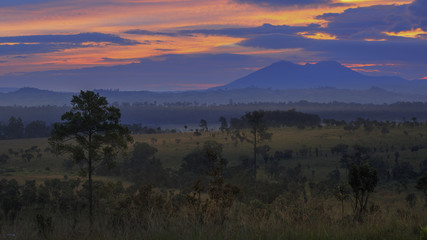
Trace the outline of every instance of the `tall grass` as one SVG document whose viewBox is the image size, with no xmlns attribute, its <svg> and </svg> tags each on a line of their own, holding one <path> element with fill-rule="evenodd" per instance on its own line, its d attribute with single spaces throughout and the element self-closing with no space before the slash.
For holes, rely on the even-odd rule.
<svg viewBox="0 0 427 240">
<path fill-rule="evenodd" d="M 378 187 L 370 200 L 375 203 L 362 222 L 353 221 L 350 203 L 345 202 L 345 217 L 341 218 L 341 204 L 333 198 L 300 197 L 291 199 L 285 192 L 270 204 L 255 201 L 245 202 L 236 201 L 228 211 L 224 223 L 219 224 L 211 213 L 205 213 L 206 221 L 202 224 L 186 201 L 174 203 L 171 198 L 165 198 L 165 206 L 133 209 L 113 202 L 101 204 L 98 209 L 92 231 L 89 230 L 89 220 L 85 211 L 63 213 L 46 209 L 22 209 L 14 221 L 0 220 L 0 239 L 8 239 L 7 234 L 16 234 L 15 239 L 137 239 L 419 239 L 419 225 L 427 225 L 427 209 L 420 197 L 415 208 L 408 207 L 404 201 L 406 194 L 394 192 L 395 185 L 391 182 Z M 420 161 L 426 159 L 427 147 L 414 152 L 407 149 L 415 145 L 425 145 L 427 134 L 427 126 L 393 128 L 385 135 L 376 130 L 368 134 L 361 129 L 351 132 L 335 127 L 308 129 L 303 130 L 294 128 L 271 129 L 274 138 L 268 143 L 271 147 L 272 151 L 288 149 L 298 152 L 303 146 L 313 149 L 318 148 L 322 154 L 318 157 L 312 156 L 297 156 L 280 164 L 292 167 L 300 163 L 303 167 L 304 174 L 310 181 L 317 182 L 323 180 L 330 171 L 338 167 L 339 155 L 331 155 L 330 148 L 339 143 L 344 143 L 349 145 L 358 144 L 372 147 L 391 149 L 381 153 L 381 157 L 393 161 L 394 151 L 400 151 L 400 160 L 409 161 L 417 168 Z M 204 141 L 214 140 L 224 145 L 224 156 L 231 166 L 238 164 L 239 155 L 251 155 L 251 144 L 238 142 L 237 146 L 226 133 L 210 132 L 197 137 L 190 133 L 139 135 L 135 136 L 135 141 L 151 143 L 152 138 L 158 139 L 154 145 L 159 151 L 156 157 L 161 159 L 165 167 L 178 169 L 183 157 Z M 63 158 L 44 152 L 42 160 L 26 163 L 17 157 L 4 164 L 2 168 L 14 168 L 16 172 L 9 172 L 3 177 L 19 179 L 19 183 L 34 179 L 40 183 L 49 178 L 61 178 L 65 174 L 76 177 L 78 167 L 68 172 L 62 166 Z M 7 153 L 8 148 L 23 149 L 36 145 L 43 149 L 48 146 L 46 139 L 24 139 L 18 140 L 0 141 L 0 153 Z M 262 163 L 260 163 L 260 179 L 269 180 Z M 417 191 L 413 188 L 415 183 L 410 182 L 404 193 Z M 37 218 L 37 214 L 43 216 L 44 225 Z M 311 176 L 314 169 L 315 175 Z"/>
<path fill-rule="evenodd" d="M 145 210 L 135 209 L 135 212 L 130 212 L 119 215 L 111 208 L 98 209 L 92 231 L 89 231 L 89 221 L 85 212 L 63 214 L 58 212 L 54 213 L 44 210 L 22 211 L 13 222 L 3 223 L 1 234 L 4 238 L 7 234 L 15 234 L 17 239 L 101 239 L 105 240 L 114 239 L 397 239 L 417 239 L 419 235 L 419 225 L 427 223 L 426 207 L 420 204 L 415 208 L 376 209 L 369 212 L 364 218 L 363 222 L 353 221 L 351 214 L 347 214 L 343 219 L 338 212 L 339 206 L 323 199 L 312 199 L 307 201 L 300 199 L 290 201 L 280 197 L 271 204 L 242 203 L 237 201 L 228 212 L 226 220 L 222 225 L 215 222 L 213 216 L 206 212 L 207 221 L 200 223 L 189 206 L 184 204 L 176 210 L 170 210 L 150 208 Z M 36 214 L 42 215 L 45 219 L 52 218 L 51 227 L 43 227 L 36 218 Z"/>
</svg>

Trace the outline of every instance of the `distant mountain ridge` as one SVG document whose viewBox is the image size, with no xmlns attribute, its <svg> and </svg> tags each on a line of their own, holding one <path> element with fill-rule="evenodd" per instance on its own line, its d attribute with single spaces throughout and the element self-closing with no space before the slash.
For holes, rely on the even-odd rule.
<svg viewBox="0 0 427 240">
<path fill-rule="evenodd" d="M 346 67 L 335 61 L 322 61 L 315 64 L 309 64 L 301 65 L 286 61 L 279 61 L 223 86 L 214 89 L 234 89 L 251 87 L 260 88 L 283 89 L 303 89 L 325 87 L 330 87 L 346 89 L 367 89 L 373 87 L 378 87 L 388 89 L 393 89 L 397 86 L 408 84 L 409 81 L 399 77 L 389 76 L 384 76 L 376 77 L 363 75 Z"/>
<path fill-rule="evenodd" d="M 173 92 L 129 91 L 95 90 L 106 97 L 110 103 L 121 103 L 168 104 L 173 103 L 208 104 L 249 103 L 260 102 L 294 102 L 303 100 L 312 102 L 325 103 L 336 101 L 346 103 L 372 103 L 377 104 L 401 102 L 427 102 L 427 81 L 420 80 L 416 81 L 409 81 L 402 78 L 392 76 L 374 77 L 361 74 L 333 61 L 326 61 L 313 64 L 300 65 L 285 61 L 279 61 L 225 85 L 205 90 Z M 31 88 L 21 88 L 20 90 L 0 92 L 0 106 L 11 106 L 15 105 L 28 106 L 54 105 L 58 106 L 69 105 L 72 95 L 77 93 L 67 92 L 56 92 Z"/>
<path fill-rule="evenodd" d="M 167 104 L 217 104 L 275 102 L 273 103 L 305 101 L 321 103 L 337 102 L 350 103 L 360 103 L 364 104 L 371 103 L 377 104 L 401 102 L 427 102 L 427 94 L 405 94 L 388 91 L 377 87 L 362 90 L 340 89 L 328 87 L 321 88 L 293 89 L 277 90 L 262 88 L 248 88 L 224 90 L 222 89 L 198 91 L 172 92 L 127 91 L 94 90 L 106 97 L 110 104 L 120 103 Z M 72 96 L 78 94 L 70 92 L 56 92 L 31 88 L 23 88 L 13 92 L 0 93 L 0 106 L 43 106 L 41 105 L 69 106 Z"/>
</svg>

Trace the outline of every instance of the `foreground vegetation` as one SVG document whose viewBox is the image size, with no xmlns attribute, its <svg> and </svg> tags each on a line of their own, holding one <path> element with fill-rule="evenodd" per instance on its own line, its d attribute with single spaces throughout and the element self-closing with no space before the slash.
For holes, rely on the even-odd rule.
<svg viewBox="0 0 427 240">
<path fill-rule="evenodd" d="M 0 172 L 2 176 L 0 183 L 0 237 L 10 239 L 239 239 L 415 239 L 423 236 L 427 219 L 427 165 L 426 124 L 417 122 L 416 118 L 401 123 L 372 121 L 361 119 L 348 123 L 329 119 L 321 126 L 319 116 L 290 111 L 250 111 L 240 118 L 231 119 L 229 124 L 222 116 L 219 131 L 209 131 L 207 121 L 202 119 L 198 129 L 184 128 L 184 132 L 177 132 L 133 135 L 134 144 L 126 144 L 132 140 L 127 129 L 119 125 L 120 112 L 117 108 L 108 106 L 105 98 L 91 92 L 81 92 L 81 96 L 73 98 L 74 108 L 63 116 L 64 123 L 55 125 L 51 139 L 26 139 L 2 140 L 0 146 Z M 118 150 L 125 149 L 128 145 L 133 147 L 120 155 Z M 101 108 L 90 104 L 92 98 Z"/>
<path fill-rule="evenodd" d="M 42 157 L 28 161 L 17 155 L 11 155 L 7 162 L 2 163 L 2 210 L 1 234 L 16 234 L 17 239 L 74 239 L 78 238 L 97 239 L 181 238 L 200 239 L 255 239 L 416 239 L 419 235 L 419 226 L 427 223 L 427 213 L 423 194 L 415 188 L 417 176 L 421 173 L 426 155 L 424 125 L 391 128 L 389 133 L 383 134 L 379 128 L 368 133 L 363 128 L 349 131 L 339 127 L 328 127 L 309 129 L 287 128 L 269 129 L 274 133 L 269 143 L 271 157 L 277 152 L 293 152 L 291 156 L 278 161 L 278 165 L 272 160 L 259 162 L 258 177 L 255 181 L 243 166 L 246 158 L 251 155 L 251 144 L 234 140 L 225 132 L 203 132 L 197 137 L 193 132 L 145 135 L 134 135 L 136 149 L 132 149 L 118 160 L 117 166 L 110 171 L 98 172 L 97 176 L 95 221 L 92 232 L 89 231 L 87 213 L 87 192 L 84 178 L 79 177 L 80 166 L 69 165 L 67 157 L 57 156 L 43 149 L 48 148 L 47 139 L 2 141 L 1 152 L 7 153 L 9 148 L 18 153 L 20 149 L 29 149 L 35 143 L 42 152 Z M 358 144 L 371 147 L 370 158 L 385 161 L 389 166 L 385 167 L 390 176 L 380 174 L 380 181 L 371 198 L 363 221 L 354 221 L 351 198 L 344 200 L 344 213 L 341 208 L 341 203 L 334 195 L 335 183 L 347 181 L 347 170 L 341 167 L 342 154 L 330 151 L 340 144 L 351 146 Z M 203 149 L 204 142 L 215 141 L 222 146 L 222 158 L 227 159 L 228 163 L 223 172 L 224 182 L 237 187 L 239 191 L 229 197 L 232 203 L 222 209 L 209 195 L 209 186 L 215 177 L 182 170 L 184 159 L 197 149 Z M 400 179 L 395 165 L 396 152 L 399 152 L 398 163 L 408 162 L 412 168 Z M 14 214 L 3 212 L 11 206 L 4 203 L 6 196 L 19 205 Z M 200 189 L 200 202 L 190 200 L 199 190 L 192 184 L 199 178 L 204 189 Z M 132 174 L 132 159 L 145 167 Z M 282 171 L 275 177 L 268 172 L 271 166 Z M 138 149 L 142 151 L 142 155 L 134 154 Z M 338 169 L 338 176 L 331 174 Z M 143 163 L 151 161 L 151 167 Z"/>
</svg>

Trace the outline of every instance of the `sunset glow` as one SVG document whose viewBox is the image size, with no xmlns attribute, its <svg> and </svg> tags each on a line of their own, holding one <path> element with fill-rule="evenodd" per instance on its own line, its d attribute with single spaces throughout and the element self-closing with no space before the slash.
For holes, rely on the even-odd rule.
<svg viewBox="0 0 427 240">
<path fill-rule="evenodd" d="M 383 32 L 387 35 L 390 36 L 394 36 L 410 38 L 417 38 L 422 36 L 420 35 L 424 35 L 427 34 L 427 32 L 422 30 L 421 28 L 416 28 L 418 29 L 407 30 L 409 31 L 391 32 Z"/>
<path fill-rule="evenodd" d="M 394 41 L 396 37 L 415 39 L 420 47 L 426 42 L 427 26 L 422 26 L 419 13 L 412 12 L 423 7 L 419 2 L 415 8 L 410 0 L 337 0 L 320 4 L 311 4 L 280 2 L 262 0 L 258 2 L 231 0 L 182 1 L 178 0 L 162 1 L 134 0 L 88 1 L 80 0 L 36 1 L 23 0 L 0 3 L 0 75 L 10 75 L 51 70 L 65 70 L 104 66 L 113 66 L 139 63 L 143 59 L 147 59 L 158 56 L 184 56 L 190 54 L 229 54 L 250 57 L 259 60 L 265 64 L 280 60 L 286 60 L 294 62 L 313 62 L 332 59 L 343 63 L 363 61 L 390 64 L 395 63 L 389 61 L 410 61 L 409 52 L 407 60 L 403 60 L 399 57 L 381 57 L 371 49 L 378 49 L 379 44 L 400 44 Z M 396 71 L 411 79 L 420 78 L 426 75 L 419 62 L 419 71 L 407 70 L 400 66 Z M 407 30 L 396 31 L 394 27 L 400 24 L 408 24 Z M 369 65 L 354 67 L 361 71 L 372 72 Z M 237 69 L 252 69 L 263 67 L 258 63 L 256 66 L 241 66 Z M 357 54 L 363 54 L 354 60 L 350 59 Z M 394 18 L 401 15 L 405 20 Z M 195 85 L 212 84 L 202 82 Z M 422 54 L 414 49 L 414 54 Z"/>
<path fill-rule="evenodd" d="M 298 34 L 306 38 L 312 39 L 323 40 L 333 40 L 337 39 L 336 36 L 333 36 L 329 34 L 325 33 L 316 33 L 300 32 Z"/>
<path fill-rule="evenodd" d="M 369 39 L 364 39 L 364 40 L 369 42 L 370 41 L 386 41 L 386 39 L 371 39 L 367 38 Z"/>
</svg>

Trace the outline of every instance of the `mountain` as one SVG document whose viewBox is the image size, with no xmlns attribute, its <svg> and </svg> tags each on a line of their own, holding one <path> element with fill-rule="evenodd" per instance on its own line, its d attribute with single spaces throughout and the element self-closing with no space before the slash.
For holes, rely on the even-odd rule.
<svg viewBox="0 0 427 240">
<path fill-rule="evenodd" d="M 285 61 L 280 61 L 220 87 L 213 88 L 206 90 L 174 92 L 130 91 L 106 90 L 97 90 L 101 95 L 106 97 L 110 103 L 169 104 L 173 103 L 188 104 L 218 104 L 266 102 L 294 102 L 303 100 L 313 102 L 325 103 L 335 101 L 347 103 L 373 103 L 377 104 L 407 101 L 427 101 L 427 81 L 410 81 L 397 77 L 377 77 L 367 76 L 354 71 L 336 62 L 331 61 L 319 62 L 315 64 L 298 65 Z M 56 92 L 31 88 L 23 88 L 15 91 L 0 92 L 0 106 L 11 106 L 15 105 L 26 106 L 55 105 L 60 106 L 69 105 L 73 92 Z M 120 79 L 122 72 L 141 73 L 148 69 L 140 69 L 141 64 L 107 67 L 76 70 L 74 73 L 80 73 L 75 76 L 70 70 L 66 83 L 73 84 L 72 79 L 79 79 L 86 82 L 85 78 L 78 78 L 85 70 L 92 74 L 99 73 L 98 78 L 107 77 Z M 216 75 L 210 77 L 217 77 L 222 74 L 220 70 Z M 138 77 L 128 80 L 123 77 L 123 81 L 132 81 Z M 175 78 L 168 72 L 170 79 Z M 202 73 L 204 69 L 197 69 Z M 156 73 L 161 69 L 155 69 L 153 64 Z M 42 76 L 46 76 L 44 72 Z"/>
<path fill-rule="evenodd" d="M 54 91 L 72 91 L 77 92 L 81 90 L 101 89 L 116 89 L 132 91 L 139 90 L 162 91 L 174 91 L 182 89 L 201 89 L 224 84 L 251 73 L 253 68 L 270 65 L 274 60 L 255 57 L 233 54 L 195 54 L 175 55 L 171 54 L 158 57 L 135 59 L 133 63 L 128 64 L 124 62 L 119 65 L 116 63 L 111 66 L 102 66 L 65 70 L 53 70 L 0 75 L 0 87 L 17 88 L 28 87 L 53 90 Z M 101 63 L 105 64 L 117 61 L 113 59 L 106 59 Z"/>
<path fill-rule="evenodd" d="M 279 61 L 232 82 L 215 89 L 233 89 L 253 87 L 258 88 L 285 89 L 304 89 L 324 87 L 330 87 L 348 89 L 368 89 L 372 87 L 379 87 L 390 90 L 399 89 L 397 86 L 406 85 L 410 82 L 402 78 L 390 76 L 378 77 L 368 76 L 361 74 L 333 61 L 325 61 L 314 64 L 299 65 L 286 61 Z"/>
</svg>

